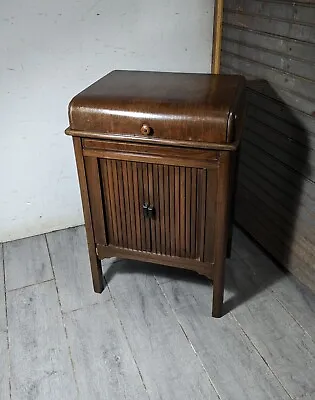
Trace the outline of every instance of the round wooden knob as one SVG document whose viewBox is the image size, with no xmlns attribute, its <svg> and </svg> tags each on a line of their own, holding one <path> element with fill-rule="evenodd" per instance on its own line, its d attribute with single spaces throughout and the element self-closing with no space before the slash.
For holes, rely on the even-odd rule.
<svg viewBox="0 0 315 400">
<path fill-rule="evenodd" d="M 143 124 L 140 130 L 141 132 L 141 134 L 146 135 L 150 135 L 152 132 L 151 127 L 147 124 Z"/>
</svg>

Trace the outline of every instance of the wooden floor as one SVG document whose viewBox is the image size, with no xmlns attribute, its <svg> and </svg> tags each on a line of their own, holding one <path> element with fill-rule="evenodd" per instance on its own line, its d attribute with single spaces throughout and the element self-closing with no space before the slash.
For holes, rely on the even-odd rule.
<svg viewBox="0 0 315 400">
<path fill-rule="evenodd" d="M 211 316 L 212 287 L 209 281 L 193 273 L 139 262 L 108 260 L 102 265 L 109 285 L 102 295 L 94 294 L 92 290 L 84 229 L 78 227 L 12 242 L 0 244 L 0 258 L 3 262 L 0 271 L 0 400 L 66 399 L 101 400 L 133 399 L 192 400 L 207 399 L 242 400 L 315 399 L 315 296 L 292 277 L 284 274 L 251 242 L 239 231 L 235 229 L 234 251 L 227 265 L 227 280 L 225 296 L 225 317 L 215 320 Z"/>
</svg>

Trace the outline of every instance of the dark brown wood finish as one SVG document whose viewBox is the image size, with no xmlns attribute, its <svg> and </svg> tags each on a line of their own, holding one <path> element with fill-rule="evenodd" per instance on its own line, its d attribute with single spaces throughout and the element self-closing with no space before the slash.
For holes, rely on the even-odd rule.
<svg viewBox="0 0 315 400">
<path fill-rule="evenodd" d="M 162 249 L 161 238 L 161 226 L 160 222 L 161 218 L 160 209 L 160 203 L 164 203 L 163 199 L 160 198 L 163 196 L 159 196 L 159 183 L 158 168 L 159 166 L 155 164 L 154 166 L 153 164 L 153 195 L 152 202 L 155 206 L 155 218 L 153 219 L 154 223 L 155 232 L 156 246 L 156 253 L 163 254 L 165 254 Z"/>
<path fill-rule="evenodd" d="M 164 201 L 165 207 L 164 213 L 165 219 L 165 231 L 166 249 L 166 253 L 167 255 L 171 255 L 171 248 L 172 248 L 171 244 L 170 219 L 168 218 L 169 214 L 170 206 L 170 191 L 168 190 L 169 186 L 169 182 L 170 178 L 169 173 L 169 167 L 165 165 L 164 165 L 163 169 L 164 175 L 164 195 L 165 203 Z"/>
<path fill-rule="evenodd" d="M 168 266 L 173 267 L 192 270 L 213 280 L 213 263 L 204 263 L 197 260 L 188 259 L 184 259 L 180 257 L 172 256 L 162 256 L 149 252 L 141 252 L 128 249 L 124 249 L 119 247 L 110 246 L 102 246 L 100 245 L 96 247 L 100 258 L 116 257 L 144 261 Z"/>
<path fill-rule="evenodd" d="M 231 108 L 242 93 L 243 78 L 205 74 L 174 74 L 158 72 L 118 71 L 113 71 L 83 91 L 72 99 L 69 110 L 70 125 L 71 129 L 84 132 L 121 133 L 165 139 L 225 143 L 233 141 L 234 137 L 229 137 L 226 128 L 227 119 Z M 93 108 L 93 118 L 85 118 L 92 108 Z M 178 115 L 183 118 L 173 118 Z"/>
<path fill-rule="evenodd" d="M 239 121 L 243 119 L 244 81 L 241 77 L 219 76 L 200 74 L 147 73 L 115 71 L 75 97 L 70 104 L 70 127 L 66 132 L 73 135 L 85 218 L 94 287 L 98 293 L 103 289 L 100 259 L 113 256 L 140 260 L 193 270 L 213 280 L 213 316 L 220 317 L 222 313 L 224 286 L 224 266 L 230 223 L 231 205 L 233 201 L 233 179 L 236 168 L 234 155 L 238 148 L 242 128 L 240 123 L 234 124 L 236 113 Z"/>
<path fill-rule="evenodd" d="M 194 168 L 192 168 L 192 175 L 191 196 L 191 228 L 192 226 L 191 233 L 191 243 L 190 241 L 192 258 L 195 258 L 196 254 L 196 244 L 195 246 L 196 240 L 196 213 L 192 210 L 196 210 L 197 200 L 197 170 Z"/>
</svg>

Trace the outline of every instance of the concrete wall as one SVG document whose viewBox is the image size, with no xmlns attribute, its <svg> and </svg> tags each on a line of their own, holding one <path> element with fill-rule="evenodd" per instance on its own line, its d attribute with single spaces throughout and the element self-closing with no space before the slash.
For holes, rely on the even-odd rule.
<svg viewBox="0 0 315 400">
<path fill-rule="evenodd" d="M 67 104 L 71 97 L 98 78 L 113 69 L 135 69 L 192 72 L 208 72 L 210 67 L 213 17 L 213 0 L 197 0 L 185 2 L 178 0 L 120 0 L 112 1 L 70 0 L 66 1 L 34 0 L 30 3 L 23 0 L 12 0 L 2 3 L 0 30 L 0 81 L 1 87 L 0 98 L 1 120 L 0 147 L 1 162 L 0 177 L 1 186 L 0 201 L 0 242 L 28 236 L 80 224 L 83 219 L 71 139 L 62 133 L 67 125 Z"/>
</svg>

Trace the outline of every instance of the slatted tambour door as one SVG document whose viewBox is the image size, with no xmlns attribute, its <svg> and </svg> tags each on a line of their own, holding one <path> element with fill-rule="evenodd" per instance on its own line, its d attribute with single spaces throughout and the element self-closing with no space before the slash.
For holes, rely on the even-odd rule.
<svg viewBox="0 0 315 400">
<path fill-rule="evenodd" d="M 95 163 L 98 167 L 102 199 L 102 212 L 98 212 L 97 218 L 103 215 L 105 229 L 107 234 L 107 244 L 121 248 L 200 260 L 206 262 L 213 262 L 213 242 L 215 203 L 212 199 L 216 192 L 217 174 L 217 169 L 153 164 L 140 162 L 110 159 L 96 159 Z M 153 214 L 151 218 L 145 217 L 143 207 L 145 203 L 153 207 Z M 89 172 L 86 179 L 89 183 Z M 93 203 L 93 195 L 89 200 Z M 92 164 L 89 159 L 86 164 Z M 91 177 L 95 178 L 95 172 Z"/>
</svg>

